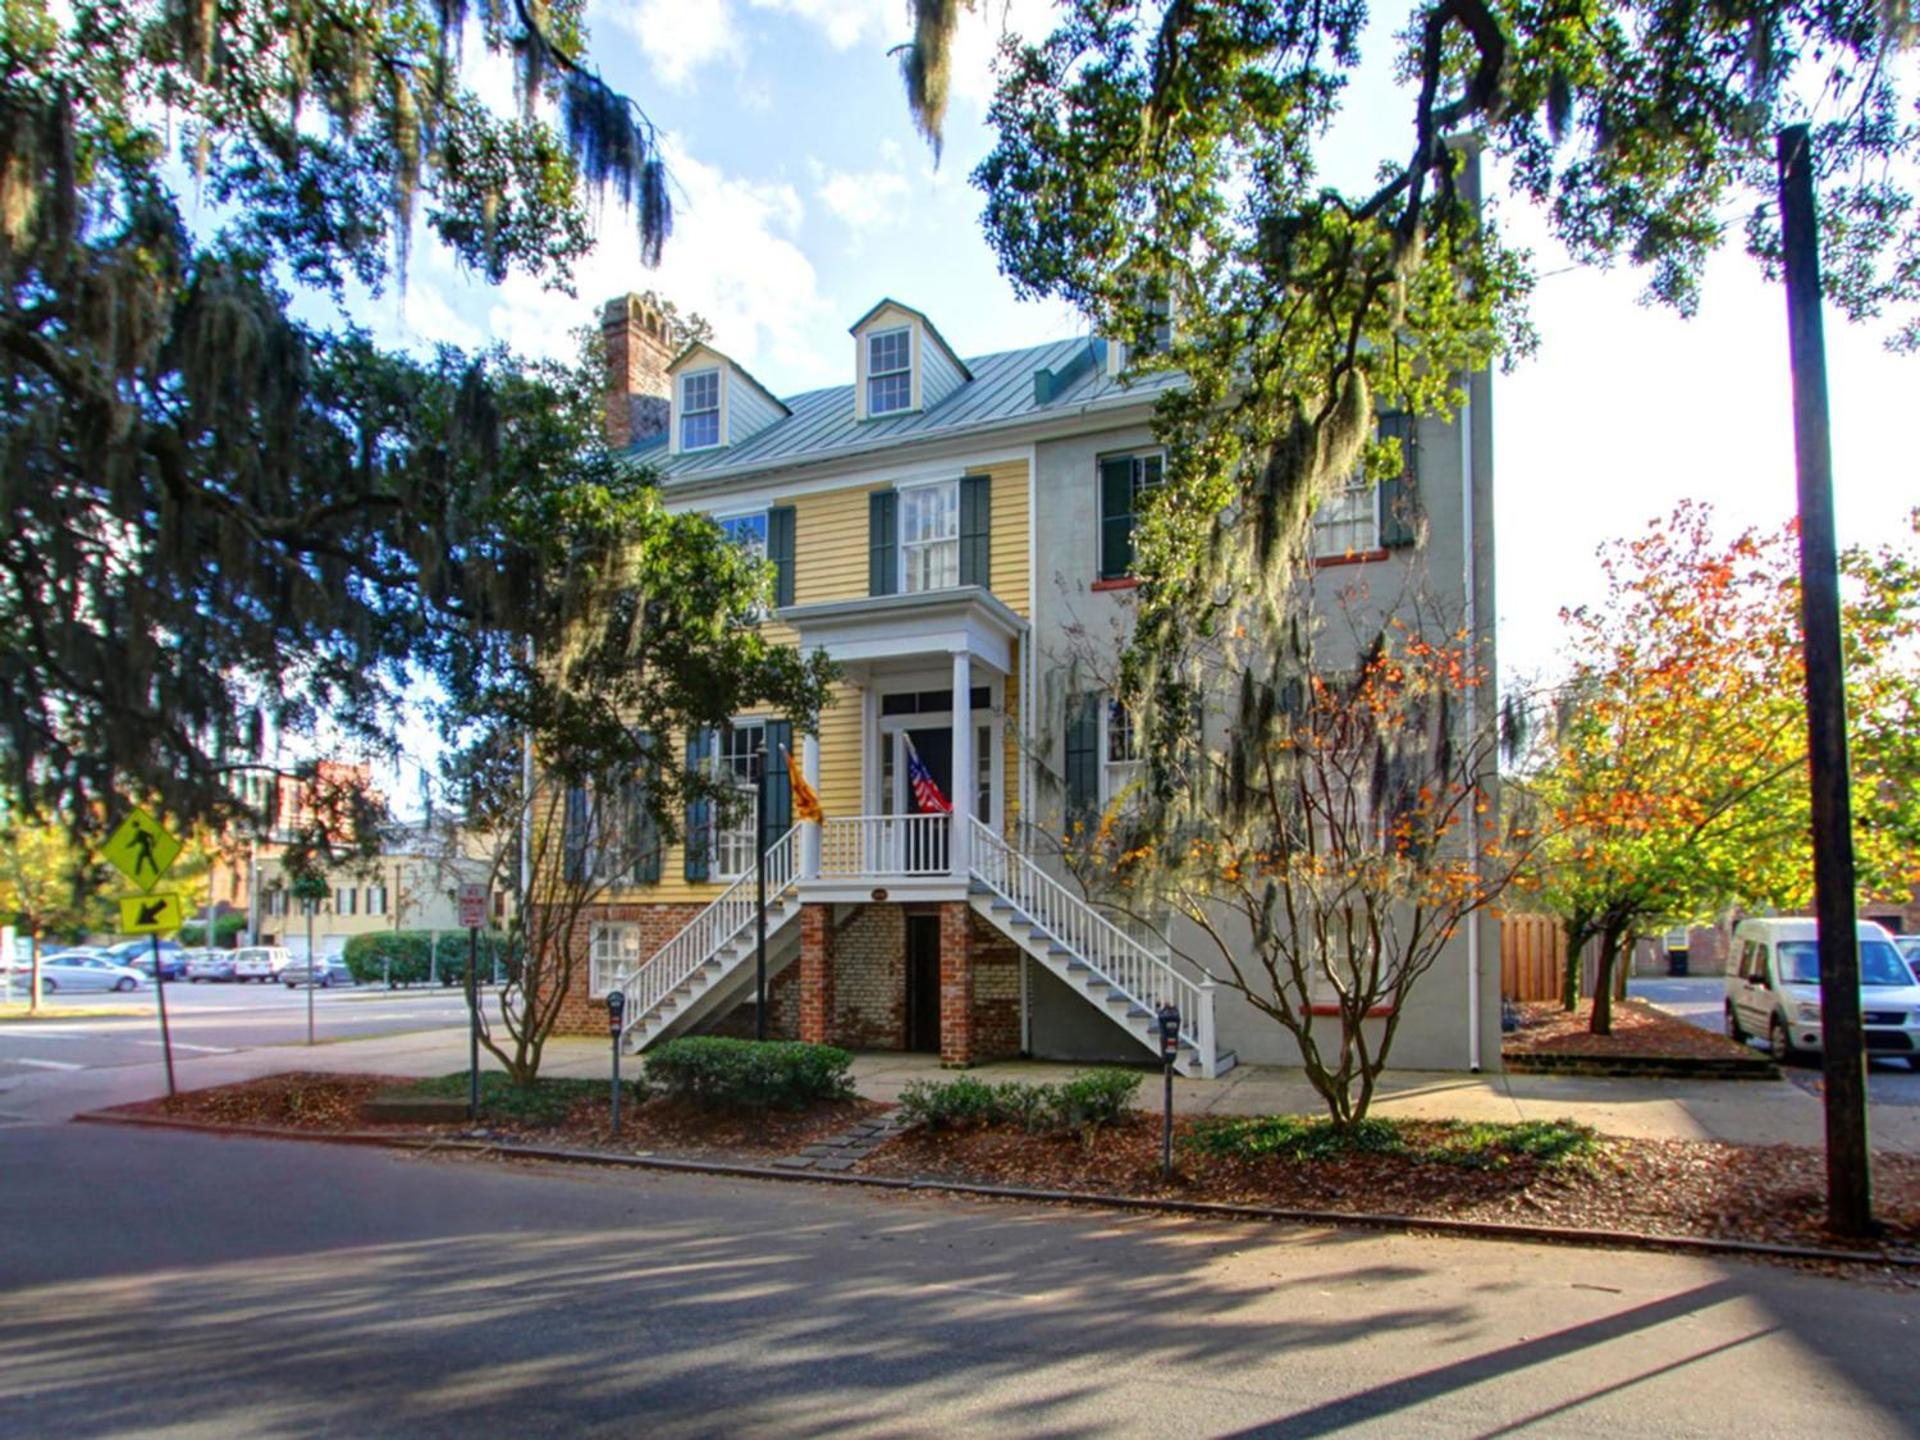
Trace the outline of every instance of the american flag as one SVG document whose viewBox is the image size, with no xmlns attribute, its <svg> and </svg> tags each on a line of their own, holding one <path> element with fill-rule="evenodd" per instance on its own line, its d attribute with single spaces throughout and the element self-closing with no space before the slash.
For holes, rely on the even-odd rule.
<svg viewBox="0 0 1920 1440">
<path fill-rule="evenodd" d="M 907 755 L 909 780 L 918 810 L 922 813 L 951 814 L 952 806 L 919 755 L 910 738 L 903 735 Z"/>
</svg>

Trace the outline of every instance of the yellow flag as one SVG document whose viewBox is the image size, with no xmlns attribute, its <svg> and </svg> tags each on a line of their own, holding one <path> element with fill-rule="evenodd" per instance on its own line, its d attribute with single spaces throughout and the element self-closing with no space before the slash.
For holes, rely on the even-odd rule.
<svg viewBox="0 0 1920 1440">
<path fill-rule="evenodd" d="M 825 817 L 818 794 L 806 780 L 797 759 L 786 747 L 782 747 L 786 760 L 790 783 L 793 815 L 794 819 L 823 824 Z"/>
</svg>

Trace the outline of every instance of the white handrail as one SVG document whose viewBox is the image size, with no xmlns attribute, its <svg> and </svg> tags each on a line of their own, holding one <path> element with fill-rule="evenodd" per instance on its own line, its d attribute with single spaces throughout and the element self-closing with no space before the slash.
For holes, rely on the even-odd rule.
<svg viewBox="0 0 1920 1440">
<path fill-rule="evenodd" d="M 624 1034 L 645 1021 L 664 998 L 674 991 L 718 950 L 752 924 L 757 909 L 756 872 L 751 868 L 638 968 L 617 977 L 613 987 L 626 994 Z M 795 884 L 796 827 L 790 829 L 768 849 L 762 861 L 767 871 L 766 896 L 769 904 L 783 897 Z"/>
<path fill-rule="evenodd" d="M 1180 1035 L 1195 1047 L 1202 1075 L 1212 1075 L 1216 1063 L 1212 987 L 1190 979 L 1128 935 L 1011 846 L 996 832 L 976 817 L 972 819 L 971 875 L 1037 926 L 1132 1003 L 1151 1012 L 1170 1000 L 1180 1009 Z"/>
<path fill-rule="evenodd" d="M 887 876 L 944 875 L 950 874 L 949 815 L 929 813 L 923 814 L 830 817 L 823 828 L 820 871 L 823 876 Z"/>
</svg>

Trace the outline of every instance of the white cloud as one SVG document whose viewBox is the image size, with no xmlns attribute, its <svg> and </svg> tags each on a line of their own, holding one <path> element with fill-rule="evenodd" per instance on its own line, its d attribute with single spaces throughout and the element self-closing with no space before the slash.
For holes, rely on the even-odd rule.
<svg viewBox="0 0 1920 1440">
<path fill-rule="evenodd" d="M 627 33 L 638 45 L 661 83 L 675 90 L 689 89 L 698 71 L 715 62 L 729 61 L 738 66 L 744 60 L 744 45 L 728 0 L 638 0 L 634 3 L 604 6 L 604 19 Z"/>
<path fill-rule="evenodd" d="M 608 211 L 597 248 L 576 270 L 577 299 L 543 290 L 534 282 L 516 276 L 496 291 L 486 327 L 490 335 L 526 353 L 563 355 L 571 348 L 570 331 L 589 320 L 606 299 L 634 290 L 655 290 L 685 310 L 697 311 L 713 323 L 717 345 L 745 365 L 768 364 L 778 373 L 771 385 L 823 383 L 835 377 L 809 341 L 810 330 L 827 311 L 814 268 L 793 238 L 805 214 L 801 197 L 790 184 L 743 181 L 689 156 L 670 138 L 664 148 L 677 189 L 675 227 L 657 271 L 641 268 L 629 219 L 615 208 Z"/>
<path fill-rule="evenodd" d="M 864 42 L 889 45 L 907 39 L 906 6 L 901 0 L 750 0 L 754 9 L 791 15 L 815 25 L 835 49 L 844 51 Z"/>
<path fill-rule="evenodd" d="M 856 231 L 899 223 L 905 216 L 905 201 L 910 188 L 907 176 L 898 169 L 877 169 L 861 172 L 826 171 L 816 193 L 826 208 Z"/>
</svg>

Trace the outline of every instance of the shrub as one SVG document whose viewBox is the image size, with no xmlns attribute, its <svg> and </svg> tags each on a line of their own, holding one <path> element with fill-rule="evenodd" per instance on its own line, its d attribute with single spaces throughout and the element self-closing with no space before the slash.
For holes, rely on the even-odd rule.
<svg viewBox="0 0 1920 1440">
<path fill-rule="evenodd" d="M 1186 1139 L 1187 1146 L 1205 1153 L 1240 1159 L 1281 1158 L 1295 1160 L 1326 1160 L 1354 1152 L 1397 1153 L 1405 1150 L 1399 1129 L 1389 1121 L 1371 1118 L 1362 1119 L 1343 1129 L 1327 1119 L 1296 1116 L 1270 1116 L 1239 1119 L 1224 1119 L 1201 1122 Z"/>
<path fill-rule="evenodd" d="M 968 1075 L 945 1081 L 915 1081 L 903 1088 L 900 1107 L 907 1120 L 934 1130 L 1011 1124 L 1033 1134 L 1069 1132 L 1090 1141 L 1100 1128 L 1118 1123 L 1131 1113 L 1133 1098 L 1142 1079 L 1138 1073 L 1120 1069 L 1100 1069 L 1059 1085 L 1035 1085 L 1009 1081 L 992 1086 Z"/>
<path fill-rule="evenodd" d="M 1325 1118 L 1270 1116 L 1206 1121 L 1196 1126 L 1182 1143 L 1200 1152 L 1237 1159 L 1333 1160 L 1357 1153 L 1397 1155 L 1411 1160 L 1476 1168 L 1502 1168 L 1524 1160 L 1551 1167 L 1582 1158 L 1598 1140 L 1592 1128 L 1566 1120 L 1521 1122 L 1407 1121 L 1367 1118 L 1341 1129 Z"/>
<path fill-rule="evenodd" d="M 762 1042 L 722 1037 L 690 1037 L 667 1041 L 649 1052 L 645 1065 L 646 1083 L 671 1099 L 683 1100 L 705 1108 L 728 1109 L 765 1107 L 800 1108 L 814 1102 L 843 1099 L 852 1094 L 850 1053 L 835 1047 L 795 1042 Z"/>
<path fill-rule="evenodd" d="M 357 983 L 407 985 L 426 983 L 436 978 L 444 985 L 464 984 L 469 946 L 468 935 L 462 931 L 405 930 L 376 932 L 352 937 L 345 948 L 344 959 L 350 973 Z M 483 931 L 479 938 L 481 979 L 490 981 L 496 954 L 504 964 L 508 954 L 506 936 Z M 438 961 L 433 960 L 437 934 Z"/>
</svg>

